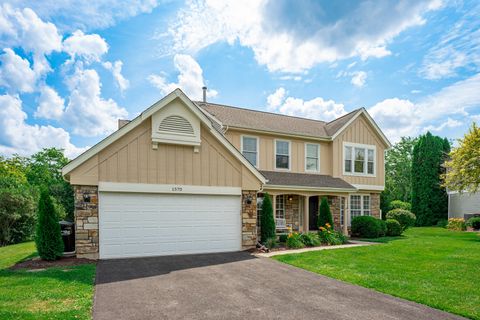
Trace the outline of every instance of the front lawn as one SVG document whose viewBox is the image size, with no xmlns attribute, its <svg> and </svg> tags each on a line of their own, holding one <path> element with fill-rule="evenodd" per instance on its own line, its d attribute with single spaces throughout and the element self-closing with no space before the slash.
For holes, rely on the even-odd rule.
<svg viewBox="0 0 480 320">
<path fill-rule="evenodd" d="M 479 285 L 480 269 L 480 236 L 475 233 L 459 232 L 438 228 L 411 228 L 402 237 L 389 239 L 387 243 L 379 245 L 338 250 L 315 251 L 306 253 L 275 256 L 274 259 L 317 273 L 410 300 L 464 316 L 480 320 L 480 289 Z"/>
<path fill-rule="evenodd" d="M 7 269 L 17 262 L 36 255 L 34 242 L 30 242 L 0 248 L 0 319 L 91 319 L 91 314 L 95 268 L 95 264 L 88 264 L 72 267 L 52 268 L 40 271 L 12 270 Z"/>
</svg>

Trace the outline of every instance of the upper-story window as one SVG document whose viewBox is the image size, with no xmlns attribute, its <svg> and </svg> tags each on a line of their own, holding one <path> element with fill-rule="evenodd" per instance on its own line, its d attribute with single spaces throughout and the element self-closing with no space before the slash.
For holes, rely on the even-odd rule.
<svg viewBox="0 0 480 320">
<path fill-rule="evenodd" d="M 242 153 L 247 160 L 253 165 L 256 167 L 258 166 L 258 138 L 256 137 L 246 136 L 242 136 L 242 146 L 241 144 Z"/>
<path fill-rule="evenodd" d="M 344 146 L 344 174 L 349 175 L 375 175 L 376 159 L 375 154 L 376 150 L 374 145 L 365 145 L 345 143 Z"/>
<path fill-rule="evenodd" d="M 275 140 L 275 165 L 276 169 L 285 169 L 289 170 L 290 168 L 290 141 L 280 140 Z"/>
<path fill-rule="evenodd" d="M 321 145 L 317 144 L 306 143 L 305 146 L 305 171 L 312 172 L 319 172 L 320 160 L 320 146 Z"/>
</svg>

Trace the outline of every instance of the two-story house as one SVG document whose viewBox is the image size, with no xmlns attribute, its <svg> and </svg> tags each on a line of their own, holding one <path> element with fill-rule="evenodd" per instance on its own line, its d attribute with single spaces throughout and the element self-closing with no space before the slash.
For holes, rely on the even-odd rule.
<svg viewBox="0 0 480 320">
<path fill-rule="evenodd" d="M 260 204 L 266 192 L 272 196 L 277 232 L 317 230 L 316 221 L 320 199 L 327 196 L 331 206 L 335 227 L 346 233 L 352 217 L 363 215 L 381 216 L 379 193 L 384 189 L 384 152 L 391 144 L 364 108 L 358 109 L 330 122 L 320 121 L 190 100 L 181 90 L 177 89 L 147 109 L 131 121 L 123 122 L 118 130 L 69 163 L 63 170 L 64 177 L 74 186 L 75 194 L 76 256 L 91 258 L 106 258 L 235 251 L 255 246 L 259 229 Z"/>
</svg>

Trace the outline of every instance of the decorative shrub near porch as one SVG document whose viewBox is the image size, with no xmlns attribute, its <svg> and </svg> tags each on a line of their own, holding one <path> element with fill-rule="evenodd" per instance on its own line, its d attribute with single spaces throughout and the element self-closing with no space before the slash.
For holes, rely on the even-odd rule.
<svg viewBox="0 0 480 320">
<path fill-rule="evenodd" d="M 317 227 L 319 228 L 321 227 L 325 227 L 327 224 L 331 226 L 333 225 L 333 220 L 330 208 L 327 197 L 323 197 L 321 201 L 321 203 L 319 207 L 319 213 L 317 223 Z"/>
<path fill-rule="evenodd" d="M 296 249 L 304 248 L 305 246 L 301 239 L 301 234 L 294 232 L 295 233 L 290 233 L 287 238 L 286 244 L 287 248 Z"/>
<path fill-rule="evenodd" d="M 480 230 L 480 217 L 473 217 L 468 220 L 466 224 L 469 228 L 470 227 L 475 230 Z"/>
<path fill-rule="evenodd" d="M 381 236 L 384 231 L 383 226 L 381 226 L 379 222 L 380 220 L 375 218 L 371 216 L 358 216 L 353 219 L 351 224 L 351 228 L 352 236 L 360 237 L 365 238 L 377 238 Z"/>
<path fill-rule="evenodd" d="M 324 227 L 320 227 L 318 233 L 318 237 L 320 241 L 322 244 L 331 245 L 338 245 L 342 244 L 347 243 L 347 237 L 340 232 L 334 230 L 331 225 L 327 223 Z"/>
<path fill-rule="evenodd" d="M 261 239 L 262 243 L 266 243 L 268 239 L 275 238 L 276 234 L 275 233 L 275 223 L 273 215 L 273 211 L 271 199 L 269 194 L 265 192 L 264 198 L 262 203 L 261 226 Z"/>
<path fill-rule="evenodd" d="M 397 220 L 393 219 L 387 219 L 386 221 L 387 231 L 386 235 L 389 236 L 400 236 L 402 233 L 402 228 L 400 224 Z"/>
<path fill-rule="evenodd" d="M 416 217 L 413 213 L 407 210 L 403 209 L 393 209 L 388 212 L 386 216 L 387 219 L 393 219 L 397 220 L 400 224 L 402 228 L 402 232 L 406 230 L 406 229 L 415 225 Z"/>
<path fill-rule="evenodd" d="M 41 191 L 38 208 L 38 217 L 35 241 L 38 253 L 41 258 L 45 260 L 55 260 L 59 258 L 63 255 L 64 245 L 62 240 L 60 226 L 58 222 L 58 217 L 51 197 L 47 190 L 45 189 Z"/>
<path fill-rule="evenodd" d="M 465 221 L 463 218 L 450 218 L 448 221 L 447 229 L 452 230 L 458 231 L 462 231 L 466 230 L 466 226 Z"/>
</svg>

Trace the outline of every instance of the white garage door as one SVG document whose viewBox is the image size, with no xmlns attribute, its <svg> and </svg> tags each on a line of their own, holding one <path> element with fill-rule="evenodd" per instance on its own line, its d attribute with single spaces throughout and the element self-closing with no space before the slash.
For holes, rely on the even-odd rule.
<svg viewBox="0 0 480 320">
<path fill-rule="evenodd" d="M 100 192 L 99 207 L 99 231 L 100 259 L 115 258 L 215 252 L 237 251 L 241 249 L 241 203 L 240 196 L 224 195 L 193 195 L 159 194 Z"/>
</svg>

